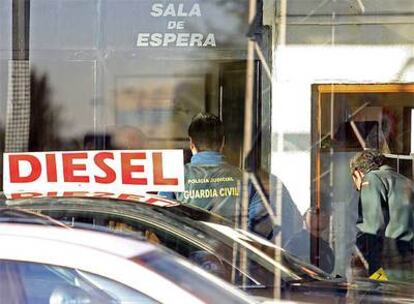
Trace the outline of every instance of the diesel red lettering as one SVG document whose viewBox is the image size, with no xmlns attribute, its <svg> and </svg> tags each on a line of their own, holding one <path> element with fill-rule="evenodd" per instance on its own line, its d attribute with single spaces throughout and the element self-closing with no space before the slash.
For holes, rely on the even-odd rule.
<svg viewBox="0 0 414 304">
<path fill-rule="evenodd" d="M 33 182 L 39 178 L 41 174 L 41 164 L 38 158 L 32 155 L 13 154 L 15 155 L 9 155 L 9 165 L 10 183 L 28 183 Z M 29 163 L 31 168 L 30 174 L 27 176 L 20 176 L 19 163 L 20 161 L 25 161 Z"/>
<path fill-rule="evenodd" d="M 165 199 L 165 200 L 161 198 L 149 197 L 151 198 L 148 198 L 145 202 L 149 204 L 151 204 L 160 203 L 160 202 L 166 205 L 174 205 L 174 202 L 170 201 Z"/>
<path fill-rule="evenodd" d="M 24 192 L 20 193 L 11 193 L 10 195 L 6 195 L 12 199 L 17 199 L 28 198 L 37 197 L 42 195 L 41 193 L 33 192 Z"/>
<path fill-rule="evenodd" d="M 134 153 L 121 153 L 121 163 L 122 179 L 122 183 L 124 184 L 141 185 L 147 185 L 147 178 L 136 178 L 132 177 L 132 173 L 137 172 L 141 173 L 144 172 L 144 166 L 142 165 L 132 165 L 131 162 L 133 160 L 142 160 L 146 159 L 146 154 L 141 152 L 138 152 Z"/>
<path fill-rule="evenodd" d="M 93 193 L 92 197 L 99 198 L 112 198 L 114 197 L 114 193 L 108 192 L 97 192 Z"/>
<path fill-rule="evenodd" d="M 101 169 L 105 174 L 103 177 L 95 175 L 95 181 L 98 183 L 107 184 L 112 183 L 114 182 L 116 178 L 116 174 L 114 170 L 109 166 L 105 163 L 105 159 L 114 159 L 114 157 L 113 153 L 109 152 L 101 152 L 97 154 L 96 154 L 94 158 L 94 161 L 97 167 Z"/>
<path fill-rule="evenodd" d="M 78 176 L 74 175 L 75 170 L 76 171 L 86 171 L 86 165 L 84 164 L 74 164 L 74 160 L 86 160 L 87 158 L 87 153 L 63 153 L 62 156 L 63 164 L 64 182 L 69 182 L 88 183 L 89 181 L 89 177 L 87 176 Z"/>
<path fill-rule="evenodd" d="M 178 179 L 176 178 L 164 178 L 163 173 L 163 168 L 162 153 L 158 152 L 153 152 L 155 153 L 152 153 L 153 166 L 154 184 L 155 185 L 178 185 Z"/>
<path fill-rule="evenodd" d="M 65 191 L 64 193 L 63 191 L 63 196 L 66 197 L 87 197 L 89 192 L 87 191 Z"/>
<path fill-rule="evenodd" d="M 46 154 L 46 159 L 47 177 L 47 181 L 50 182 L 57 182 L 57 177 L 56 162 L 56 158 L 55 154 Z"/>
<path fill-rule="evenodd" d="M 127 200 L 138 201 L 142 201 L 145 197 L 145 196 L 134 194 L 130 194 L 122 193 L 124 194 L 120 194 L 117 198 L 121 200 Z"/>
</svg>

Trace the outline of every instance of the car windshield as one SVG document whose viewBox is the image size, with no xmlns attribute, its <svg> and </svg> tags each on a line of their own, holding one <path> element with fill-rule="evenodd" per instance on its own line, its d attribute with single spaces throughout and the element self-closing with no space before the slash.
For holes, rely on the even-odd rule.
<svg viewBox="0 0 414 304">
<path fill-rule="evenodd" d="M 317 268 L 305 263 L 294 257 L 267 241 L 257 236 L 244 231 L 231 228 L 230 223 L 220 217 L 196 208 L 180 205 L 169 207 L 163 207 L 152 205 L 118 200 L 83 198 L 32 198 L 32 199 L 5 201 L 4 209 L 12 207 L 27 210 L 47 216 L 70 226 L 104 229 L 113 232 L 121 233 L 136 237 L 143 237 L 154 243 L 160 244 L 189 259 L 203 268 L 227 281 L 246 289 L 264 289 L 270 286 L 274 287 L 275 269 L 279 270 L 283 281 L 312 280 L 330 279 L 330 276 Z M 247 253 L 247 265 L 241 266 L 240 255 L 244 249 Z M 274 258 L 276 253 L 281 253 L 281 259 L 277 261 Z"/>
</svg>

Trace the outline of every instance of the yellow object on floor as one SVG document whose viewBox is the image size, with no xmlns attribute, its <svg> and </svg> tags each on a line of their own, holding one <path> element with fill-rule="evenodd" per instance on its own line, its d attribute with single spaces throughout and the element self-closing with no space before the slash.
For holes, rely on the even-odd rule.
<svg viewBox="0 0 414 304">
<path fill-rule="evenodd" d="M 388 281 L 388 278 L 383 268 L 381 267 L 374 273 L 369 277 L 371 279 L 381 281 Z"/>
</svg>

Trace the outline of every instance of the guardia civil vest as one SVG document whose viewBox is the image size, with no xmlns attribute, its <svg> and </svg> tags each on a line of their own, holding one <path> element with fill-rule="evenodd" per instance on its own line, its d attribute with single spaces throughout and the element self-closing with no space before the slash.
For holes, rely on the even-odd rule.
<svg viewBox="0 0 414 304">
<path fill-rule="evenodd" d="M 197 158 L 202 160 L 199 162 L 192 162 L 185 165 L 185 191 L 180 193 L 176 193 L 177 200 L 183 203 L 187 203 L 211 211 L 231 220 L 234 220 L 239 208 L 241 196 L 240 186 L 242 175 L 241 170 L 225 162 L 221 154 L 213 152 L 202 152 L 197 154 Z M 204 159 L 211 160 L 203 162 Z"/>
</svg>

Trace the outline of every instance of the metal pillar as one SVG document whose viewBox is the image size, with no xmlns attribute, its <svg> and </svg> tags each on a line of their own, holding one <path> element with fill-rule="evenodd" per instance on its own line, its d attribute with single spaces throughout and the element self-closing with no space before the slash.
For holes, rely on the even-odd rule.
<svg viewBox="0 0 414 304">
<path fill-rule="evenodd" d="M 5 152 L 20 152 L 27 151 L 28 149 L 30 122 L 30 75 L 29 50 L 30 0 L 12 0 L 12 49 L 11 60 L 9 61 L 8 82 L 8 94 L 5 141 Z"/>
</svg>

